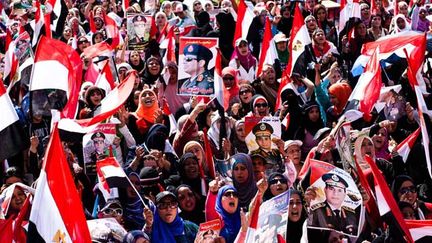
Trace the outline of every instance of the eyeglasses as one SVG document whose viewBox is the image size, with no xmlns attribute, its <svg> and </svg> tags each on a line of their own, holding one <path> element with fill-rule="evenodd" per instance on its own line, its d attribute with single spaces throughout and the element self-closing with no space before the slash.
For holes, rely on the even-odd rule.
<svg viewBox="0 0 432 243">
<path fill-rule="evenodd" d="M 231 197 L 238 198 L 238 193 L 237 193 L 233 191 L 230 191 L 226 192 L 222 195 L 226 197 Z"/>
<path fill-rule="evenodd" d="M 186 57 L 184 59 L 186 62 L 190 62 L 194 60 L 197 60 L 197 58 L 190 57 Z"/>
<path fill-rule="evenodd" d="M 157 204 L 157 208 L 161 210 L 167 209 L 168 207 L 172 209 L 174 209 L 178 207 L 178 202 L 174 201 L 170 201 L 172 202 L 162 202 Z"/>
<path fill-rule="evenodd" d="M 223 80 L 234 80 L 234 77 L 228 76 L 224 77 L 223 76 Z"/>
<path fill-rule="evenodd" d="M 273 185 L 279 183 L 283 184 L 287 184 L 287 180 L 283 178 L 276 178 L 269 181 L 270 186 L 271 185 Z"/>
<path fill-rule="evenodd" d="M 416 188 L 413 186 L 409 186 L 411 187 L 405 187 L 400 189 L 399 191 L 401 194 L 405 194 L 409 192 L 414 193 L 416 193 Z"/>
<path fill-rule="evenodd" d="M 121 216 L 123 214 L 123 210 L 121 208 L 117 208 L 113 209 L 111 208 L 107 208 L 103 210 L 102 213 L 106 215 L 111 215 L 115 214 Z"/>
<path fill-rule="evenodd" d="M 195 3 L 194 6 L 197 6 L 202 4 L 199 2 Z"/>
<path fill-rule="evenodd" d="M 244 91 L 240 91 L 239 94 L 242 95 L 249 93 L 251 93 L 251 91 L 249 90 L 242 90 Z"/>
<path fill-rule="evenodd" d="M 264 108 L 268 107 L 268 104 L 266 103 L 257 103 L 255 106 L 259 108 Z"/>
</svg>

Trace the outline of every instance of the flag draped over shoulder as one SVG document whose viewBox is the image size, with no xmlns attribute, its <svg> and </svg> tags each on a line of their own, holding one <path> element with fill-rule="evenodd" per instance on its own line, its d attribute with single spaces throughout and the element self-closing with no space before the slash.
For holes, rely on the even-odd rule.
<svg viewBox="0 0 432 243">
<path fill-rule="evenodd" d="M 70 170 L 70 167 L 64 155 L 63 148 L 59 135 L 57 124 L 55 124 L 51 136 L 38 181 L 30 215 L 30 220 L 28 234 L 28 238 L 33 242 L 90 242 L 91 240 L 84 214 L 83 207 Z"/>
</svg>

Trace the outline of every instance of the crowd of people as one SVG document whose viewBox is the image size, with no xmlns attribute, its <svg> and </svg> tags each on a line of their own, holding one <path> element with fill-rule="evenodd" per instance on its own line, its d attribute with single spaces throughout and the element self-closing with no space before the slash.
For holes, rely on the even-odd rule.
<svg viewBox="0 0 432 243">
<path fill-rule="evenodd" d="M 352 31 L 338 30 L 339 9 L 317 0 L 293 1 L 245 1 L 253 10 L 254 15 L 245 38 L 234 39 L 239 3 L 230 0 L 214 1 L 130 1 L 127 8 L 122 1 L 94 0 L 66 0 L 68 13 L 60 33 L 53 32 L 53 37 L 72 46 L 81 57 L 84 64 L 77 119 L 90 119 L 101 112 L 101 104 L 108 91 L 87 79 L 92 60 L 83 54 L 86 48 L 110 39 L 105 28 L 105 15 L 115 16 L 122 41 L 114 51 L 110 67 L 117 85 L 131 75 L 136 75 L 136 82 L 127 100 L 114 116 L 117 120 L 114 139 L 107 145 L 108 135 L 101 132 L 93 133 L 89 139 L 93 151 L 86 156 L 82 136 L 62 136 L 63 148 L 75 182 L 87 220 L 113 218 L 128 232 L 120 236 L 112 231 L 98 232 L 90 230 L 94 242 L 233 242 L 245 239 L 252 215 L 250 206 L 258 196 L 264 202 L 289 191 L 288 219 L 284 239 L 267 239 L 270 242 L 406 242 L 394 225 L 382 224 L 369 210 L 362 210 L 363 224 L 354 223 L 359 213 L 343 206 L 342 201 L 349 197 L 348 182 L 337 174 L 325 174 L 320 176 L 325 186 L 326 201 L 310 206 L 319 193 L 312 187 L 305 188 L 301 176 L 312 158 L 345 170 L 346 155 L 342 154 L 333 129 L 348 110 L 349 98 L 359 79 L 350 72 L 364 45 L 387 36 L 414 32 L 432 33 L 432 6 L 422 0 L 397 2 L 360 0 L 361 17 L 346 22 Z M 427 164 L 426 140 L 416 139 L 407 158 L 402 158 L 396 147 L 421 126 L 416 95 L 409 83 L 406 58 L 398 58 L 382 66 L 383 86 L 400 85 L 400 90 L 390 92 L 382 109 L 375 107 L 371 112 L 372 119 L 352 121 L 350 134 L 351 158 L 355 157 L 360 169 L 367 173 L 370 169 L 367 158 L 371 158 L 381 171 L 399 209 L 405 219 L 418 220 L 432 219 L 432 182 Z M 31 186 L 37 183 L 51 131 L 51 116 L 30 110 L 29 80 L 22 73 L 17 96 L 11 98 L 28 138 L 28 148 L 2 162 L 0 173 L 2 199 L 9 193 L 11 200 L 3 200 L 0 214 L 6 219 L 17 217 L 27 197 L 35 196 Z M 176 54 L 177 61 L 162 61 L 166 50 L 158 41 L 168 35 L 168 27 L 173 26 L 178 49 L 179 36 L 218 38 L 218 52 L 221 56 L 224 104 L 205 101 L 199 96 L 178 95 L 178 50 Z M 7 31 L 15 40 L 24 30 L 31 30 L 30 22 L 35 18 L 31 0 L 3 1 L 1 52 L 5 61 Z M 293 17 L 298 3 L 311 41 L 301 62 L 290 77 L 286 76 L 285 70 L 292 56 L 288 44 L 292 35 Z M 98 186 L 96 162 L 114 155 L 131 183 L 125 188 L 118 188 L 106 197 Z M 136 39 L 129 38 L 126 15 L 142 13 L 152 16 L 152 32 L 144 45 L 145 32 L 136 27 Z M 257 74 L 265 29 L 266 18 L 270 20 L 272 37 L 278 58 L 261 66 L 261 73 Z M 200 224 L 218 218 L 222 224 L 219 236 L 211 241 L 195 241 Z M 249 118 L 260 119 L 275 117 L 280 121 L 280 129 L 264 123 L 249 130 L 256 138 L 259 149 L 250 150 L 246 125 Z M 432 92 L 429 55 L 427 51 L 422 73 L 428 93 Z M 370 196 L 356 178 L 352 178 L 362 195 L 362 208 L 375 198 Z M 206 76 L 197 76 L 193 82 L 219 82 Z M 228 175 L 219 170 L 218 163 L 228 163 Z M 185 63 L 199 58 L 192 48 Z M 424 110 L 423 114 L 427 130 L 431 128 L 430 118 Z M 280 87 L 281 79 L 288 79 L 291 84 L 290 88 Z M 426 105 L 432 104 L 432 95 L 424 94 Z M 134 47 L 142 43 L 144 50 L 129 50 L 129 44 Z M 305 227 L 315 223 L 328 229 L 316 229 Z M 281 130 L 280 138 L 273 135 L 275 130 Z M 145 21 L 140 16 L 132 21 Z M 48 1 L 40 1 L 48 9 Z M 16 184 L 12 193 L 7 190 Z"/>
</svg>

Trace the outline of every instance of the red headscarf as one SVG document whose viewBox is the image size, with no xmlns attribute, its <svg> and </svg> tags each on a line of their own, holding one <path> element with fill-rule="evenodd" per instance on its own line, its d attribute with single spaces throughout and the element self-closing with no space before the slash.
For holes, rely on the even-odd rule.
<svg viewBox="0 0 432 243">
<path fill-rule="evenodd" d="M 329 94 L 330 94 L 334 96 L 338 99 L 338 103 L 335 107 L 334 105 L 334 111 L 338 114 L 340 114 L 343 110 L 345 106 L 352 91 L 350 86 L 346 83 L 335 83 L 329 87 Z"/>
<path fill-rule="evenodd" d="M 137 110 L 133 114 L 137 119 L 136 123 L 139 129 L 142 133 L 145 133 L 150 127 L 152 125 L 155 123 L 155 119 L 154 115 L 159 107 L 156 94 L 153 90 L 149 89 L 145 89 L 140 93 L 139 98 L 139 102 Z M 145 107 L 143 103 L 142 102 L 142 97 L 144 93 L 144 92 L 148 92 L 149 91 L 154 94 L 154 102 L 152 106 L 150 107 Z"/>
</svg>

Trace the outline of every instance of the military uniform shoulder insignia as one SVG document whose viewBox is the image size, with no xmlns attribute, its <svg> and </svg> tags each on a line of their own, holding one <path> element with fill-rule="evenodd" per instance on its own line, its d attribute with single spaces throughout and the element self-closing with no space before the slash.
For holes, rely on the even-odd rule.
<svg viewBox="0 0 432 243">
<path fill-rule="evenodd" d="M 318 203 L 314 205 L 311 206 L 311 210 L 313 211 L 320 208 L 325 207 L 325 203 L 323 201 L 322 203 Z"/>
<path fill-rule="evenodd" d="M 354 211 L 352 208 L 344 206 L 342 206 L 342 209 L 346 211 L 348 211 L 354 213 L 355 213 L 355 209 Z"/>
</svg>

